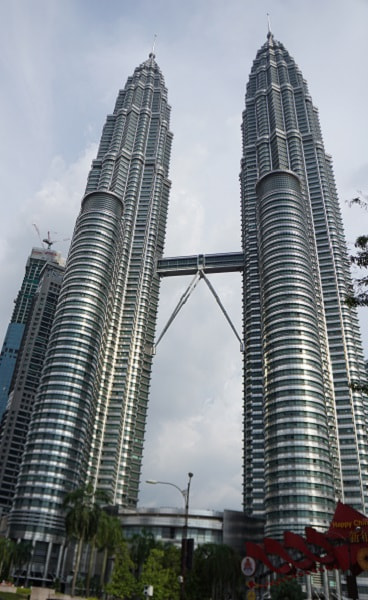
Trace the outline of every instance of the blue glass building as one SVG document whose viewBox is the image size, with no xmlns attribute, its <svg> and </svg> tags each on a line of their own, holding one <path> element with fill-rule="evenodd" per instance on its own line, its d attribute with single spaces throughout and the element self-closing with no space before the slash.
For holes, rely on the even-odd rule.
<svg viewBox="0 0 368 600">
<path fill-rule="evenodd" d="M 8 512 L 12 505 L 16 483 L 35 397 L 39 382 L 62 280 L 64 270 L 63 261 L 49 260 L 43 266 L 40 273 L 40 280 L 33 297 L 19 350 L 11 385 L 7 405 L 0 421 L 0 514 Z"/>
<path fill-rule="evenodd" d="M 12 316 L 8 327 L 0 354 L 0 419 L 6 408 L 11 383 L 18 354 L 21 344 L 26 324 L 30 314 L 33 298 L 40 280 L 40 274 L 42 269 L 47 262 L 51 262 L 60 263 L 61 257 L 59 253 L 49 249 L 37 248 L 33 248 L 31 253 L 27 261 L 24 278 L 16 299 Z"/>
</svg>

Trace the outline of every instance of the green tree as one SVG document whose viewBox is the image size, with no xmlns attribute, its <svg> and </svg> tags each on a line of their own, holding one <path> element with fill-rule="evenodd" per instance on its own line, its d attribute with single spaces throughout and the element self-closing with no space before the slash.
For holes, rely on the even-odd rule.
<svg viewBox="0 0 368 600">
<path fill-rule="evenodd" d="M 75 561 L 73 567 L 73 576 L 71 590 L 71 595 L 74 596 L 83 546 L 86 542 L 92 541 L 95 537 L 97 533 L 99 520 L 102 510 L 102 504 L 107 504 L 109 499 L 106 493 L 102 491 L 94 489 L 90 482 L 66 494 L 62 507 L 66 510 L 65 522 L 66 530 L 68 537 L 73 538 L 77 540 L 77 549 Z"/>
<path fill-rule="evenodd" d="M 0 573 L 1 579 L 7 579 L 9 573 L 9 569 L 14 542 L 7 538 L 1 536 L 0 541 Z"/>
<path fill-rule="evenodd" d="M 347 297 L 345 302 L 350 306 L 368 306 L 368 294 L 367 290 L 368 284 L 368 276 L 363 276 L 354 279 L 355 287 Z M 368 235 L 361 235 L 356 239 L 355 243 L 356 253 L 350 256 L 352 264 L 361 269 L 366 269 L 368 266 Z M 361 195 L 353 199 L 349 203 L 350 206 L 357 204 L 365 210 L 368 210 L 368 196 L 365 196 L 360 193 Z"/>
<path fill-rule="evenodd" d="M 198 600 L 210 598 L 213 600 L 222 600 L 228 597 L 234 598 L 238 596 L 241 586 L 245 584 L 242 580 L 240 565 L 240 558 L 233 549 L 224 544 L 204 544 L 196 549 L 194 553 L 193 564 L 193 568 L 188 574 L 186 589 L 187 595 L 194 600 Z"/>
<path fill-rule="evenodd" d="M 304 596 L 300 585 L 295 579 L 291 579 L 291 580 L 283 582 L 279 584 L 272 587 L 271 592 L 271 596 L 272 600 L 303 600 Z"/>
<path fill-rule="evenodd" d="M 346 298 L 346 303 L 350 306 L 368 306 L 368 294 L 367 290 L 368 284 L 368 276 L 364 276 L 359 278 L 355 278 L 355 290 L 352 290 L 350 294 Z M 362 235 L 357 238 L 355 243 L 356 253 L 350 257 L 353 264 L 360 268 L 367 269 L 368 265 L 368 236 Z"/>
<path fill-rule="evenodd" d="M 29 541 L 23 540 L 17 543 L 13 543 L 13 546 L 11 558 L 10 571 L 14 570 L 18 582 L 21 574 L 20 571 L 24 569 L 30 560 L 32 556 L 32 543 Z"/>
<path fill-rule="evenodd" d="M 103 512 L 99 521 L 96 539 L 96 545 L 99 551 L 103 551 L 103 557 L 101 569 L 100 579 L 101 589 L 106 581 L 106 570 L 108 558 L 116 552 L 123 542 L 123 538 L 120 520 L 116 517 Z"/>
<path fill-rule="evenodd" d="M 142 594 L 145 586 L 149 585 L 153 585 L 153 596 L 155 600 L 178 600 L 180 593 L 180 584 L 178 578 L 180 571 L 180 551 L 172 547 L 170 548 L 153 548 L 144 564 L 138 584 L 138 594 Z M 175 554 L 175 549 L 178 552 Z"/>
<path fill-rule="evenodd" d="M 157 544 L 153 534 L 149 530 L 143 529 L 140 534 L 135 534 L 131 539 L 129 544 L 131 557 L 135 564 L 135 573 L 137 580 L 140 577 L 144 563 L 146 562 L 151 551 Z"/>
<path fill-rule="evenodd" d="M 133 596 L 136 590 L 137 583 L 134 574 L 134 563 L 130 556 L 127 543 L 123 539 L 119 546 L 110 582 L 105 587 L 106 593 L 122 600 L 129 599 Z"/>
<path fill-rule="evenodd" d="M 368 276 L 364 275 L 364 276 L 354 278 L 354 287 L 345 299 L 346 304 L 351 307 L 359 307 L 368 306 Z M 362 235 L 357 238 L 355 243 L 356 253 L 350 256 L 351 263 L 360 269 L 368 269 L 368 235 Z M 350 206 L 357 204 L 365 210 L 368 210 L 368 196 L 363 196 L 360 191 L 361 195 L 353 199 L 349 202 Z M 364 394 L 368 394 L 368 384 L 362 384 L 359 382 L 351 381 L 350 386 L 354 391 L 363 392 Z"/>
<path fill-rule="evenodd" d="M 167 542 L 168 543 L 156 545 L 164 551 L 163 564 L 164 568 L 169 568 L 173 569 L 178 576 L 180 575 L 181 561 L 181 550 L 177 547 L 171 543 Z"/>
<path fill-rule="evenodd" d="M 86 596 L 90 596 L 90 586 L 93 567 L 95 562 L 96 548 L 99 551 L 103 551 L 103 558 L 100 576 L 100 586 L 102 590 L 106 577 L 106 570 L 108 557 L 112 555 L 119 546 L 123 539 L 120 521 L 118 518 L 109 514 L 105 510 L 101 510 L 98 518 L 97 529 L 89 543 L 90 549 L 89 563 L 86 581 Z"/>
<path fill-rule="evenodd" d="M 16 542 L 8 538 L 2 537 L 0 540 L 0 575 L 1 579 L 8 579 L 13 570 L 15 571 L 15 575 L 19 577 L 16 571 L 25 566 L 29 561 L 32 555 L 32 546 L 31 542 L 25 541 Z"/>
</svg>

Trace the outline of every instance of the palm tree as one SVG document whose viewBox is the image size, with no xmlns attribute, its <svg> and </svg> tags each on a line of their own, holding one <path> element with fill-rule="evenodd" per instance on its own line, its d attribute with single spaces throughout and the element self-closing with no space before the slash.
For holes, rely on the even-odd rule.
<svg viewBox="0 0 368 600">
<path fill-rule="evenodd" d="M 13 554 L 13 550 L 15 543 L 8 538 L 2 537 L 0 539 L 0 574 L 2 579 L 7 579 L 9 575 L 10 566 L 11 560 Z"/>
<path fill-rule="evenodd" d="M 21 574 L 21 567 L 25 566 L 30 560 L 32 556 L 32 543 L 29 541 L 23 540 L 14 544 L 12 551 L 10 570 L 11 572 L 14 568 L 14 572 L 18 569 L 17 579 L 18 585 Z"/>
<path fill-rule="evenodd" d="M 151 550 L 157 546 L 154 536 L 151 532 L 145 529 L 142 529 L 141 533 L 133 535 L 129 543 L 130 551 L 131 556 L 135 564 L 135 575 L 138 580 L 140 576 L 143 566 L 147 559 L 149 555 Z"/>
<path fill-rule="evenodd" d="M 217 600 L 230 596 L 233 598 L 237 597 L 241 578 L 240 559 L 234 550 L 230 547 L 224 544 L 217 544 L 210 543 L 199 546 L 194 553 L 193 569 L 189 572 L 188 579 L 188 596 L 195 599 L 210 598 Z"/>
<path fill-rule="evenodd" d="M 97 520 L 97 528 L 91 539 L 87 541 L 89 541 L 89 557 L 87 574 L 86 581 L 86 587 L 85 591 L 88 598 L 90 594 L 90 586 L 92 570 L 95 557 L 96 549 L 96 540 L 98 532 L 99 527 L 104 514 L 106 514 L 103 509 L 99 514 Z"/>
<path fill-rule="evenodd" d="M 116 517 L 103 512 L 100 519 L 96 539 L 96 544 L 99 551 L 103 551 L 103 557 L 101 569 L 100 582 L 102 588 L 105 582 L 107 562 L 108 558 L 116 552 L 123 540 L 121 525 L 119 519 Z"/>
<path fill-rule="evenodd" d="M 66 530 L 68 537 L 74 538 L 78 540 L 77 549 L 73 570 L 73 577 L 71 591 L 72 597 L 75 592 L 76 583 L 79 570 L 81 556 L 84 543 L 93 539 L 97 532 L 99 519 L 102 511 L 101 503 L 108 504 L 109 498 L 107 494 L 100 490 L 95 490 L 90 482 L 66 494 L 62 507 L 67 511 L 65 519 Z"/>
</svg>

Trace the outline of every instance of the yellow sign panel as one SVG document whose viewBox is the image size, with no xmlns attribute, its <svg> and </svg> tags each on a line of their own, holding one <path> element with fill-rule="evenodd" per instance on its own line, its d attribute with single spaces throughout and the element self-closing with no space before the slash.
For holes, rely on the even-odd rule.
<svg viewBox="0 0 368 600">
<path fill-rule="evenodd" d="M 256 600 L 256 593 L 254 589 L 252 589 L 248 591 L 246 596 L 247 598 L 247 600 Z"/>
</svg>

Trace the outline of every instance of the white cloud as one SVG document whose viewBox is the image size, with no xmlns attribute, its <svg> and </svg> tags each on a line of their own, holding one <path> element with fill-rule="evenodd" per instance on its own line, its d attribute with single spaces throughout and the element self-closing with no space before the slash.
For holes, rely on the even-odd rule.
<svg viewBox="0 0 368 600">
<path fill-rule="evenodd" d="M 174 137 L 171 174 L 173 182 L 166 246 L 168 255 L 240 250 L 240 195 L 238 178 L 241 154 L 240 126 L 246 83 L 255 54 L 266 38 L 269 1 L 247 2 L 240 0 L 191 0 L 121 1 L 109 0 L 108 4 L 95 0 L 51 2 L 47 0 L 2 0 L 0 7 L 0 76 L 3 92 L 0 101 L 0 178 L 2 185 L 0 260 L 3 288 L 0 300 L 1 332 L 5 331 L 31 246 L 39 244 L 32 225 L 35 221 L 43 234 L 56 230 L 61 239 L 71 236 L 85 186 L 87 173 L 107 113 L 112 111 L 118 88 L 149 53 L 154 33 L 158 34 L 156 53 L 168 86 Z M 242 389 L 239 345 L 206 286 L 202 281 L 158 347 L 154 363 L 142 481 L 147 478 L 164 479 L 185 486 L 187 471 L 193 471 L 192 503 L 196 507 L 238 508 L 241 501 L 241 427 Z M 298 63 L 307 81 L 315 105 L 319 107 L 326 149 L 333 156 L 338 187 L 342 200 L 356 194 L 356 189 L 368 190 L 366 97 L 367 90 L 365 42 L 368 4 L 360 0 L 311 0 L 307 2 L 273 1 L 271 19 L 275 37 L 283 42 Z M 239 331 L 241 326 L 241 282 L 239 274 L 215 276 L 211 280 Z M 162 282 L 158 328 L 159 333 L 189 281 L 181 279 Z M 348 239 L 365 230 L 367 215 L 343 207 Z M 162 488 L 142 485 L 142 503 L 180 504 Z"/>
<path fill-rule="evenodd" d="M 92 160 L 96 153 L 96 145 L 90 145 L 83 153 L 76 162 L 68 165 L 62 157 L 55 157 L 51 159 L 49 173 L 41 184 L 40 189 L 25 197 L 23 201 L 16 204 L 3 218 L 0 226 L 1 236 L 0 268 L 7 292 L 0 296 L 0 304 L 1 324 L 4 332 L 13 310 L 11 299 L 15 298 L 23 277 L 26 260 L 33 246 L 40 246 L 42 242 L 38 237 L 34 224 L 40 232 L 42 240 L 50 230 L 51 238 L 57 242 L 54 247 L 66 256 L 75 221 L 78 213 L 85 186 L 87 174 Z"/>
</svg>

